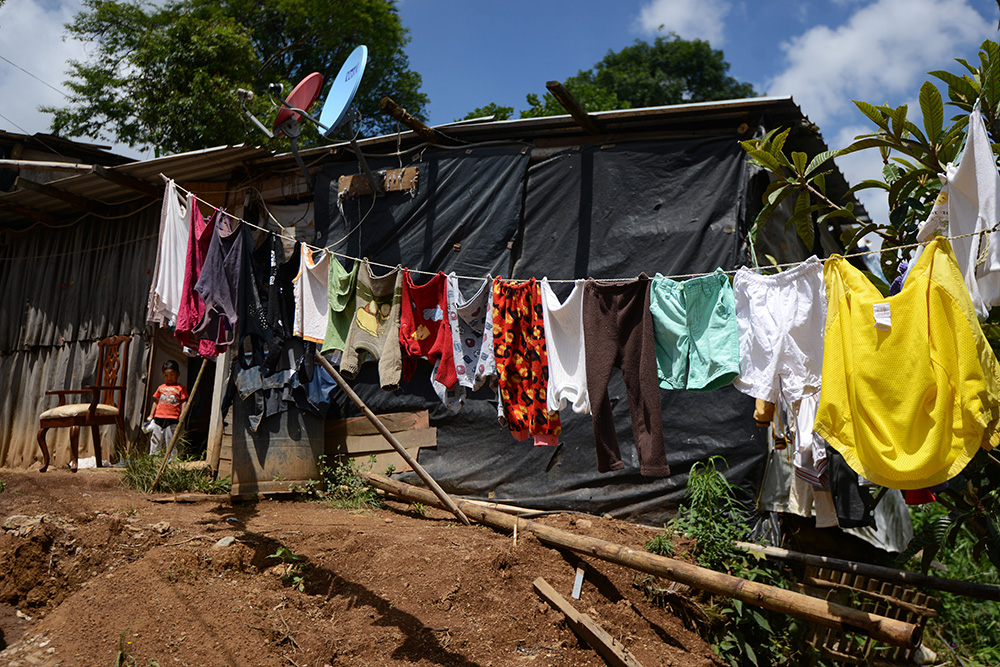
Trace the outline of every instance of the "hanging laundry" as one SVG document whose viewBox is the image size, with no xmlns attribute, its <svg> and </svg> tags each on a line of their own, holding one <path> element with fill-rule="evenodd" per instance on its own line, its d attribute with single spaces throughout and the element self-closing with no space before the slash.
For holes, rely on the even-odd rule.
<svg viewBox="0 0 1000 667">
<path fill-rule="evenodd" d="M 550 412 L 547 407 L 548 363 L 545 342 L 543 310 L 540 289 L 534 278 L 523 282 L 508 282 L 499 277 L 493 281 L 493 344 L 501 398 L 508 426 L 515 437 L 529 434 L 536 437 L 536 444 L 557 444 L 555 437 L 561 433 L 561 423 L 558 412 Z M 539 441 L 536 436 L 550 436 L 547 441 Z"/>
<path fill-rule="evenodd" d="M 826 320 L 826 295 L 823 279 L 823 264 L 814 255 L 798 266 L 775 275 L 761 275 L 743 266 L 736 274 L 733 284 L 739 335 L 740 373 L 733 383 L 738 391 L 774 404 L 781 394 L 791 407 L 805 395 L 817 392 L 821 388 L 824 324 Z"/>
<path fill-rule="evenodd" d="M 823 371 L 824 383 L 814 430 L 842 455 L 853 470 L 876 484 L 899 489 L 923 488 L 945 481 L 962 470 L 980 446 L 993 447 L 1000 441 L 996 423 L 1000 414 L 1000 367 L 984 336 L 949 241 L 940 237 L 933 240 L 916 261 L 899 295 L 884 298 L 864 274 L 838 255 L 828 260 L 824 272 L 829 298 Z"/>
<path fill-rule="evenodd" d="M 300 253 L 300 261 L 299 270 L 292 282 L 295 300 L 295 314 L 293 322 L 293 335 L 314 343 L 322 344 L 327 329 L 329 304 L 328 292 L 330 268 L 329 263 L 329 253 L 325 250 L 315 250 L 302 243 Z"/>
<path fill-rule="evenodd" d="M 608 389 L 613 369 L 617 367 L 621 369 L 627 391 L 633 431 L 641 475 L 655 477 L 665 477 L 670 475 L 664 448 L 662 430 L 662 412 L 656 370 L 655 344 L 650 305 L 650 278 L 643 273 L 634 281 L 604 283 L 591 279 L 586 282 L 582 309 L 585 341 L 587 378 L 599 472 L 605 472 L 623 469 Z"/>
<path fill-rule="evenodd" d="M 444 398 L 447 389 L 454 387 L 458 380 L 454 357 L 452 334 L 447 317 L 446 275 L 442 272 L 438 272 L 422 285 L 413 284 L 411 271 L 404 268 L 402 283 L 402 303 L 399 339 L 403 355 L 414 361 L 424 358 L 434 364 L 435 370 L 432 381 L 439 396 Z"/>
<path fill-rule="evenodd" d="M 336 256 L 331 256 L 329 263 L 329 273 L 328 290 L 329 312 L 327 327 L 321 352 L 325 355 L 336 350 L 343 351 L 356 306 L 355 293 L 358 273 L 362 262 L 354 260 L 350 271 L 346 270 Z"/>
<path fill-rule="evenodd" d="M 192 203 L 182 296 L 178 312 L 174 334 L 183 345 L 196 350 L 201 357 L 215 357 L 221 350 L 210 340 L 199 340 L 191 333 L 204 317 L 205 307 L 202 298 L 194 289 L 202 270 L 211 240 L 215 217 L 206 222 L 197 203 Z"/>
<path fill-rule="evenodd" d="M 399 336 L 402 296 L 402 268 L 398 266 L 385 275 L 374 276 L 369 260 L 364 259 L 358 273 L 356 295 L 356 310 L 346 340 L 340 370 L 349 379 L 354 378 L 367 358 L 378 360 L 380 384 L 383 390 L 394 391 L 400 385 L 403 367 Z"/>
<path fill-rule="evenodd" d="M 301 245 L 297 243 L 293 245 L 291 254 L 286 258 L 283 244 L 275 237 L 270 252 L 274 263 L 271 268 L 271 275 L 266 307 L 266 317 L 273 339 L 266 363 L 269 369 L 273 371 L 277 368 L 283 355 L 289 347 L 294 336 L 293 331 L 296 304 L 293 280 L 300 270 L 301 256 Z"/>
<path fill-rule="evenodd" d="M 487 381 L 496 380 L 496 368 L 493 349 L 492 290 L 493 277 L 488 275 L 473 296 L 465 300 L 460 290 L 457 275 L 453 272 L 447 275 L 446 284 L 447 313 L 453 348 L 453 359 L 456 371 L 457 383 L 448 395 L 445 405 L 455 412 L 460 409 L 465 400 L 466 390 L 479 390 Z"/>
<path fill-rule="evenodd" d="M 193 195 L 188 195 L 182 198 L 173 180 L 168 178 L 164 191 L 158 238 L 159 242 L 152 277 L 152 283 L 147 306 L 147 321 L 163 326 L 173 326 L 177 319 L 182 299 L 191 213 L 197 208 Z"/>
<path fill-rule="evenodd" d="M 976 107 L 970 115 L 965 147 L 958 165 L 949 164 L 944 175 L 945 183 L 932 212 L 918 234 L 918 240 L 923 242 L 938 234 L 954 236 L 977 234 L 953 239 L 952 245 L 959 270 L 964 279 L 977 315 L 982 319 L 987 318 L 989 309 L 1000 304 L 1000 232 L 995 229 L 1000 221 L 1000 180 L 988 134 L 980 111 Z M 945 205 L 947 209 L 946 217 L 941 210 Z"/>
<path fill-rule="evenodd" d="M 191 333 L 200 339 L 208 340 L 222 347 L 232 344 L 237 334 L 241 272 L 244 266 L 244 252 L 245 246 L 241 232 L 246 227 L 220 209 L 212 216 L 214 221 L 212 235 L 201 274 L 194 288 L 205 304 L 205 314 L 201 322 Z"/>
<path fill-rule="evenodd" d="M 570 406 L 575 413 L 590 414 L 590 403 L 587 389 L 586 356 L 584 341 L 582 311 L 585 280 L 578 279 L 565 301 L 561 303 L 549 284 L 547 278 L 543 278 L 540 285 L 543 310 L 545 336 L 549 367 L 549 378 L 547 392 L 547 404 L 549 411 L 555 412 Z"/>
<path fill-rule="evenodd" d="M 713 274 L 680 282 L 673 281 L 659 274 L 653 278 L 650 303 L 655 335 L 657 369 L 660 387 L 668 390 L 685 389 L 696 391 L 710 391 L 731 384 L 740 372 L 739 343 L 739 332 L 736 318 L 734 292 L 721 267 Z"/>
</svg>

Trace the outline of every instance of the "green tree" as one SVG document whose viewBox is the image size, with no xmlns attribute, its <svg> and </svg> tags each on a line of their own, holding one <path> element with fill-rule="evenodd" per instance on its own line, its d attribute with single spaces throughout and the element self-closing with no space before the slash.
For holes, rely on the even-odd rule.
<svg viewBox="0 0 1000 667">
<path fill-rule="evenodd" d="M 235 93 L 237 87 L 263 92 L 269 82 L 285 83 L 285 92 L 308 72 L 319 71 L 326 77 L 325 91 L 348 54 L 360 43 L 369 46 L 369 64 L 355 103 L 360 112 L 359 130 L 366 133 L 392 129 L 392 122 L 378 111 L 379 100 L 388 94 L 420 119 L 428 99 L 420 91 L 421 77 L 410 69 L 403 49 L 409 38 L 391 1 L 381 0 L 174 0 L 159 7 L 144 0 L 84 0 L 84 8 L 66 28 L 70 36 L 90 43 L 95 47 L 88 62 L 71 61 L 66 84 L 72 94 L 68 106 L 42 108 L 53 115 L 52 130 L 57 134 L 115 140 L 142 149 L 152 146 L 160 154 L 245 142 L 262 143 L 262 136 L 242 116 Z M 265 94 L 259 94 L 250 107 L 262 118 L 273 118 L 275 111 Z M 304 142 L 316 141 L 318 133 L 307 129 Z"/>
<path fill-rule="evenodd" d="M 611 51 L 591 69 L 581 71 L 561 82 L 588 112 L 752 97 L 756 95 L 752 85 L 728 76 L 729 66 L 721 50 L 712 49 L 709 43 L 703 40 L 685 40 L 672 33 L 669 37 L 658 37 L 651 43 L 639 40 L 617 52 Z M 536 94 L 527 95 L 528 108 L 520 113 L 525 118 L 565 114 L 565 110 L 549 92 L 540 97 Z"/>
<path fill-rule="evenodd" d="M 478 107 L 467 114 L 462 118 L 456 120 L 470 120 L 472 119 L 493 116 L 498 120 L 507 120 L 513 117 L 514 107 L 502 106 L 495 103 L 491 103 L 482 107 Z"/>
</svg>

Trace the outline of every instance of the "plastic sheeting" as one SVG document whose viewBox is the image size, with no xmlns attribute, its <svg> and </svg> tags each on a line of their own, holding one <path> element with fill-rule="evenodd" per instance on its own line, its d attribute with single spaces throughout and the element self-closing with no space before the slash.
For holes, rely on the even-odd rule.
<svg viewBox="0 0 1000 667">
<path fill-rule="evenodd" d="M 125 414 L 126 424 L 136 425 L 141 418 L 145 372 L 145 307 L 156 250 L 159 209 L 155 202 L 138 213 L 110 221 L 91 218 L 63 229 L 40 227 L 13 237 L 8 244 L 0 247 L 0 373 L 6 389 L 0 391 L 0 466 L 24 468 L 41 459 L 35 436 L 40 412 L 57 404 L 57 398 L 43 394 L 50 389 L 81 388 L 94 379 L 97 356 L 96 341 L 111 335 L 132 334 Z M 53 466 L 61 466 L 69 461 L 68 429 L 52 429 L 47 438 Z M 114 426 L 102 427 L 103 450 L 109 454 Z M 81 436 L 81 456 L 93 455 L 89 434 Z"/>
<path fill-rule="evenodd" d="M 379 199 L 366 219 L 371 198 L 337 203 L 336 175 L 357 172 L 356 166 L 327 170 L 317 184 L 316 223 L 330 241 L 348 237 L 337 249 L 354 256 L 367 255 L 375 261 L 431 271 L 452 269 L 464 276 L 496 275 L 558 279 L 635 277 L 639 273 L 686 274 L 736 268 L 744 257 L 746 157 L 733 137 L 666 141 L 640 141 L 566 149 L 533 164 L 520 146 L 430 152 L 413 162 L 421 168 L 417 195 L 391 194 Z M 548 449 L 516 441 L 496 420 L 496 398 L 487 390 L 476 392 L 457 415 L 444 410 L 429 386 L 427 364 L 422 364 L 412 381 L 393 394 L 379 391 L 373 366 L 367 365 L 352 384 L 376 413 L 428 409 L 438 435 L 438 448 L 421 450 L 420 461 L 448 492 L 541 509 L 579 510 L 659 524 L 668 519 L 684 492 L 688 468 L 715 455 L 725 458 L 728 479 L 749 491 L 757 485 L 766 448 L 752 418 L 753 400 L 729 387 L 706 394 L 661 391 L 665 443 L 672 476 L 661 480 L 639 476 L 625 389 L 617 373 L 609 388 L 626 469 L 612 473 L 598 474 L 591 418 L 564 411 L 560 446 Z M 358 411 L 340 394 L 341 409 L 349 416 Z M 572 285 L 555 284 L 558 295 L 564 299 Z M 464 293 L 476 288 L 472 280 L 462 280 Z M 375 162 L 373 169 L 400 166 Z"/>
</svg>

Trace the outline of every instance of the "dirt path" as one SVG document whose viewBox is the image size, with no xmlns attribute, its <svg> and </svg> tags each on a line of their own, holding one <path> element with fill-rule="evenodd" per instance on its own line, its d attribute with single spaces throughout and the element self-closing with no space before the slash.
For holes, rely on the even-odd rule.
<svg viewBox="0 0 1000 667">
<path fill-rule="evenodd" d="M 235 506 L 224 500 L 160 504 L 120 486 L 116 471 L 88 470 L 77 474 L 0 471 L 7 488 L 0 494 L 0 620 L 2 665 L 111 666 L 121 650 L 126 664 L 210 666 L 439 665 L 469 667 L 516 665 L 597 666 L 604 664 L 534 592 L 530 582 L 541 575 L 568 598 L 578 559 L 543 546 L 531 536 L 511 537 L 481 526 L 465 527 L 435 509 L 417 517 L 407 504 L 391 502 L 375 511 L 339 511 L 321 503 L 265 500 Z M 641 575 L 595 560 L 584 564 L 586 576 L 581 599 L 572 602 L 631 650 L 645 667 L 720 664 L 704 641 L 669 611 L 642 600 Z M 609 519 L 554 514 L 546 523 L 638 547 L 651 536 L 645 529 Z M 301 572 L 269 555 L 281 552 L 302 558 Z"/>
</svg>

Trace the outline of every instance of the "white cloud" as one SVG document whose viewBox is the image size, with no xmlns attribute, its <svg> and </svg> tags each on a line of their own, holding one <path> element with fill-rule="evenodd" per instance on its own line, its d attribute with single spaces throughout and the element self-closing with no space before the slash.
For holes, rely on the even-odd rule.
<svg viewBox="0 0 1000 667">
<path fill-rule="evenodd" d="M 0 59 L 0 124 L 0 128 L 11 132 L 28 134 L 49 133 L 52 115 L 39 112 L 39 107 L 65 105 L 66 99 L 58 90 L 66 91 L 62 81 L 67 80 L 68 60 L 87 60 L 87 45 L 75 40 L 64 40 L 65 26 L 82 8 L 80 0 L 9 0 L 0 7 L 0 55 L 16 65 Z M 114 146 L 115 152 L 135 157 L 139 153 L 125 146 Z M 108 141 L 96 142 L 107 146 Z"/>
<path fill-rule="evenodd" d="M 817 26 L 781 45 L 788 62 L 786 69 L 768 82 L 767 93 L 771 95 L 791 94 L 809 117 L 820 125 L 853 109 L 851 99 L 861 99 L 878 104 L 915 91 L 929 69 L 951 68 L 954 57 L 964 54 L 973 55 L 980 42 L 994 35 L 995 23 L 974 10 L 967 0 L 877 0 L 857 10 L 844 25 L 835 28 Z"/>
<path fill-rule="evenodd" d="M 651 0 L 640 11 L 636 22 L 640 32 L 650 35 L 672 32 L 685 39 L 703 39 L 709 41 L 717 49 L 723 42 L 724 19 L 733 5 L 727 0 Z"/>
<path fill-rule="evenodd" d="M 74 41 L 63 41 L 64 26 L 80 8 L 76 0 L 60 2 L 41 2 L 37 0 L 19 0 L 5 3 L 0 10 L 0 55 L 27 71 L 30 75 L 7 62 L 0 60 L 0 99 L 5 100 L 1 112 L 9 121 L 0 120 L 10 131 L 31 133 L 48 131 L 49 116 L 38 112 L 38 106 L 65 104 L 65 98 L 46 84 L 62 90 L 68 60 L 85 58 L 84 45 Z M 9 127 L 12 123 L 20 127 Z"/>
</svg>

